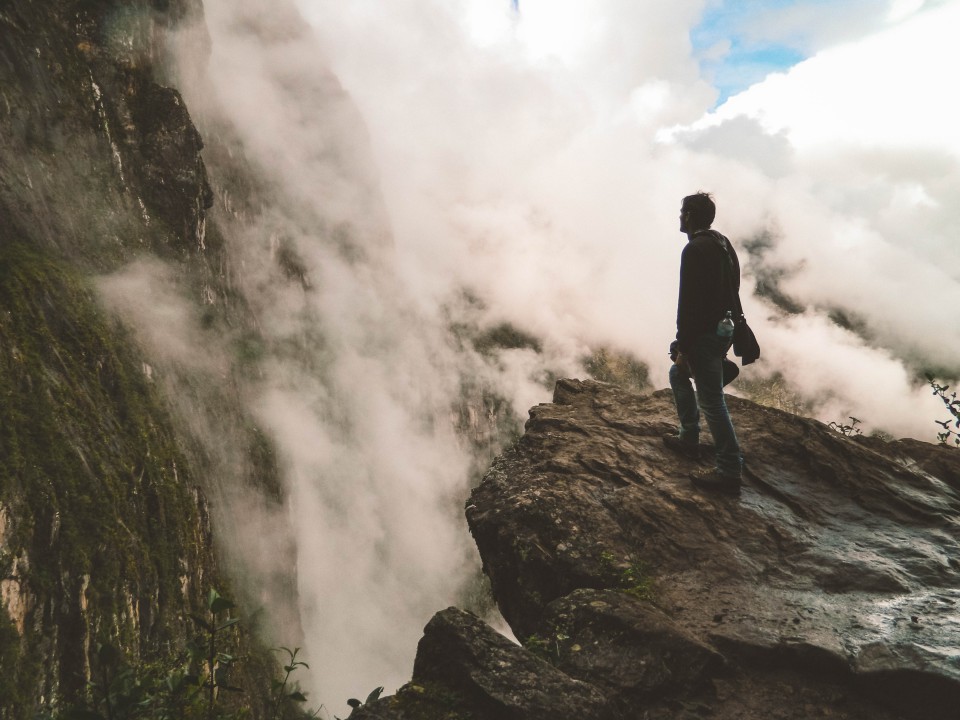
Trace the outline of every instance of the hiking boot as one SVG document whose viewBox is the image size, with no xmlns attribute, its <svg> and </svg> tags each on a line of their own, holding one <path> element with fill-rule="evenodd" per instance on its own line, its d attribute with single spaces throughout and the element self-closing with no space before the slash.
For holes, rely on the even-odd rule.
<svg viewBox="0 0 960 720">
<path fill-rule="evenodd" d="M 695 488 L 708 492 L 737 496 L 741 493 L 741 477 L 725 475 L 715 468 L 708 471 L 698 471 L 691 474 L 691 480 Z"/>
<path fill-rule="evenodd" d="M 670 449 L 680 453 L 693 460 L 699 460 L 701 456 L 699 442 L 682 439 L 679 435 L 670 433 L 663 436 L 663 442 Z"/>
</svg>

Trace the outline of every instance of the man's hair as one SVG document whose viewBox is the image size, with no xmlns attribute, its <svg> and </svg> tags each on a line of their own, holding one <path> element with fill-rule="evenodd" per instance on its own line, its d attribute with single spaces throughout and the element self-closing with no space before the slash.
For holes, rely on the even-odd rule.
<svg viewBox="0 0 960 720">
<path fill-rule="evenodd" d="M 700 191 L 695 194 L 685 197 L 682 202 L 682 209 L 690 213 L 690 220 L 689 225 L 696 229 L 709 229 L 713 222 L 716 214 L 716 207 L 710 194 Z"/>
</svg>

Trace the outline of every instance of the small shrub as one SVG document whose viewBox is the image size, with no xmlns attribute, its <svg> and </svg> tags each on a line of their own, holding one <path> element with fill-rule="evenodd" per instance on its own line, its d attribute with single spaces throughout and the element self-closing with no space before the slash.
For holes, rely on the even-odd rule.
<svg viewBox="0 0 960 720">
<path fill-rule="evenodd" d="M 199 633 L 181 655 L 149 664 L 132 664 L 113 644 L 101 644 L 95 657 L 93 676 L 87 687 L 87 701 L 81 706 L 71 708 L 57 717 L 61 720 L 243 720 L 249 717 L 249 709 L 229 709 L 220 700 L 221 692 L 242 693 L 242 689 L 231 684 L 228 674 L 238 659 L 226 650 L 236 643 L 228 632 L 240 623 L 240 617 L 232 616 L 233 602 L 212 589 L 208 593 L 206 616 L 190 615 Z M 291 673 L 308 664 L 297 659 L 298 649 L 279 648 L 288 654 L 284 678 L 272 680 L 271 720 L 289 717 L 288 710 L 293 704 L 306 702 L 306 695 L 290 683 Z M 311 714 L 296 711 L 296 717 L 315 717 L 319 708 Z"/>
<path fill-rule="evenodd" d="M 649 573 L 647 567 L 642 563 L 618 563 L 614 555 L 607 551 L 603 551 L 600 557 L 603 573 L 611 584 L 621 591 L 633 595 L 642 600 L 652 602 L 654 598 L 653 578 Z"/>
<path fill-rule="evenodd" d="M 371 691 L 367 696 L 365 701 L 363 702 L 355 698 L 351 698 L 346 702 L 351 708 L 351 715 L 345 720 L 349 720 L 355 711 L 364 706 L 377 701 L 380 697 L 384 689 L 382 686 L 380 686 Z M 341 720 L 340 718 L 335 716 L 337 720 Z"/>
<path fill-rule="evenodd" d="M 943 432 L 938 433 L 937 437 L 940 445 L 948 446 L 952 443 L 955 447 L 960 447 L 960 401 L 957 397 L 957 392 L 952 392 L 948 397 L 947 392 L 951 387 L 947 385 L 940 385 L 932 375 L 926 375 L 934 395 L 940 398 L 950 415 L 946 420 L 941 421 L 935 420 L 934 422 L 943 428 Z"/>
<path fill-rule="evenodd" d="M 829 422 L 829 427 L 834 430 L 847 437 L 853 437 L 862 435 L 861 429 L 857 427 L 862 421 L 852 416 L 848 418 L 851 422 L 851 424 L 846 424 L 834 422 Z"/>
<path fill-rule="evenodd" d="M 296 659 L 300 649 L 295 647 L 292 651 L 285 647 L 281 647 L 276 650 L 285 652 L 289 658 L 283 668 L 285 674 L 282 680 L 272 679 L 272 688 L 274 695 L 273 711 L 270 720 L 276 720 L 281 717 L 281 710 L 284 702 L 306 703 L 307 699 L 305 694 L 296 687 L 292 688 L 288 687 L 291 675 L 300 667 L 308 669 L 309 665 L 305 662 Z"/>
</svg>

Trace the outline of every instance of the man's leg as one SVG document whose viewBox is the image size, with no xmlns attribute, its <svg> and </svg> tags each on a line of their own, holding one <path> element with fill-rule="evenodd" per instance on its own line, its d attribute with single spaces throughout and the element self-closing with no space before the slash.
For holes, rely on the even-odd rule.
<svg viewBox="0 0 960 720">
<path fill-rule="evenodd" d="M 679 437 L 682 441 L 695 445 L 699 443 L 700 423 L 700 416 L 696 395 L 689 377 L 678 365 L 672 365 L 669 372 L 669 378 L 675 401 L 680 423 Z"/>
<path fill-rule="evenodd" d="M 737 438 L 725 401 L 723 392 L 722 361 L 728 341 L 706 334 L 698 340 L 693 357 L 694 379 L 696 383 L 696 396 L 716 445 L 717 469 L 723 477 L 740 478 L 742 473 L 742 458 Z"/>
</svg>

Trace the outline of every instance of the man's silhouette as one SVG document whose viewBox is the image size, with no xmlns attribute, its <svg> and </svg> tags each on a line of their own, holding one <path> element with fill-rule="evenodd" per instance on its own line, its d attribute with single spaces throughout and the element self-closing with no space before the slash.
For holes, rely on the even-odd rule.
<svg viewBox="0 0 960 720">
<path fill-rule="evenodd" d="M 675 358 L 669 374 L 680 423 L 679 435 L 665 435 L 664 442 L 670 447 L 692 457 L 699 457 L 700 413 L 704 415 L 716 447 L 716 467 L 709 471 L 699 471 L 692 476 L 694 486 L 704 490 L 735 494 L 741 491 L 742 455 L 723 395 L 723 359 L 731 344 L 731 338 L 718 333 L 718 327 L 728 311 L 735 314 L 733 298 L 739 289 L 739 262 L 732 245 L 722 234 L 710 229 L 717 211 L 711 196 L 703 192 L 683 198 L 680 217 L 680 231 L 687 234 L 688 242 L 682 251 L 676 341 L 671 347 L 671 357 Z"/>
</svg>

